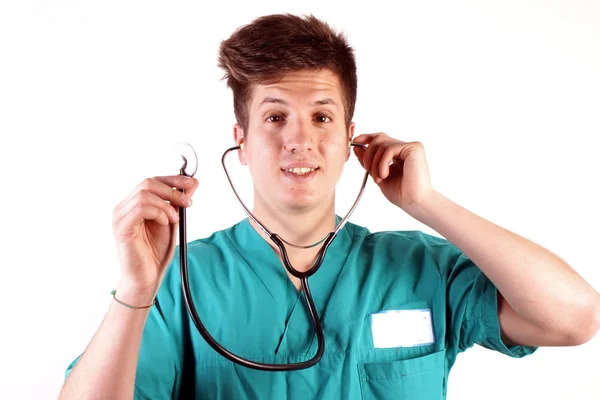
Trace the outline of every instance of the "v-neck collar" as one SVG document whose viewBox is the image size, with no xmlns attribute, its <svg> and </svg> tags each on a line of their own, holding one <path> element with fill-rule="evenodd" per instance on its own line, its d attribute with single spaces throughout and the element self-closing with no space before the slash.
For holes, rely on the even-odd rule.
<svg viewBox="0 0 600 400">
<path fill-rule="evenodd" d="M 314 332 L 306 303 L 304 292 L 299 292 L 289 278 L 276 252 L 269 244 L 252 226 L 248 219 L 244 219 L 236 225 L 229 231 L 228 236 L 246 263 L 249 269 L 257 277 L 273 300 L 273 306 L 280 311 L 280 318 L 285 318 L 282 332 L 278 343 L 273 349 L 274 353 L 279 355 L 292 354 L 298 355 L 310 353 L 310 349 L 316 345 Z M 356 226 L 348 223 L 338 233 L 327 250 L 322 264 L 316 273 L 308 278 L 308 283 L 319 319 L 324 327 L 326 323 L 326 308 L 345 266 L 355 238 Z M 342 219 L 336 215 L 336 225 Z M 267 301 L 264 307 L 270 307 Z"/>
<path fill-rule="evenodd" d="M 288 303 L 294 301 L 301 295 L 290 280 L 283 265 L 276 252 L 262 236 L 254 228 L 247 217 L 233 227 L 229 236 L 246 262 L 277 303 L 286 298 Z M 326 253 L 322 265 L 314 275 L 307 279 L 317 308 L 322 308 L 323 294 L 328 298 L 332 289 L 352 247 L 352 241 L 354 234 L 354 226 L 347 222 L 333 240 Z M 336 227 L 342 218 L 336 214 Z"/>
</svg>

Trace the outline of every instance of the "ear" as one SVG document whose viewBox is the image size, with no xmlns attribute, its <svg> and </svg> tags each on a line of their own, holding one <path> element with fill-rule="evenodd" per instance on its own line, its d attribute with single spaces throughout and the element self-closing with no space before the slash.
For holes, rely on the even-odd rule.
<svg viewBox="0 0 600 400">
<path fill-rule="evenodd" d="M 234 136 L 234 140 L 237 146 L 244 146 L 245 139 L 244 132 L 240 125 L 237 123 L 233 125 Z M 239 151 L 238 149 L 238 156 L 241 164 L 243 165 L 247 165 L 246 154 L 245 156 L 245 151 L 244 149 L 240 149 Z"/>
<path fill-rule="evenodd" d="M 354 135 L 355 129 L 355 123 L 353 122 L 351 122 L 349 127 L 348 134 L 348 148 L 346 162 L 349 158 L 351 153 L 351 144 L 350 144 Z"/>
</svg>

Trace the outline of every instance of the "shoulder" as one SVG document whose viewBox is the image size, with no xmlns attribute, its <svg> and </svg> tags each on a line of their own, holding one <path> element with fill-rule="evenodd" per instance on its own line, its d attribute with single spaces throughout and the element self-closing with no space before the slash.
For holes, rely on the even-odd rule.
<svg viewBox="0 0 600 400">
<path fill-rule="evenodd" d="M 224 229 L 216 231 L 205 237 L 196 239 L 187 243 L 187 248 L 188 252 L 193 254 L 195 253 L 209 251 L 215 251 L 231 245 L 233 236 L 237 234 L 236 232 L 240 230 L 241 221 Z M 178 254 L 180 249 L 180 245 L 178 245 L 175 252 Z"/>
<path fill-rule="evenodd" d="M 439 268 L 443 269 L 454 262 L 460 257 L 461 253 L 458 248 L 446 239 L 420 230 L 391 230 L 372 232 L 365 227 L 358 225 L 352 224 L 355 234 L 354 244 L 364 256 L 371 255 L 369 258 L 378 259 L 385 258 L 405 262 L 409 259 L 412 263 L 421 264 L 432 264 Z"/>
<path fill-rule="evenodd" d="M 396 249 L 400 248 L 404 249 L 415 248 L 421 248 L 433 251 L 450 246 L 452 245 L 447 239 L 429 234 L 420 230 L 391 230 L 372 232 L 367 228 L 356 224 L 348 223 L 355 232 L 355 238 L 359 239 L 364 245 L 373 246 L 373 245 L 386 246 L 392 246 Z"/>
<path fill-rule="evenodd" d="M 237 251 L 236 245 L 232 239 L 236 231 L 240 229 L 240 222 L 224 229 L 213 232 L 208 236 L 196 239 L 187 243 L 187 257 L 188 273 L 197 273 L 199 269 L 193 267 L 200 264 L 207 265 L 212 265 L 233 251 Z M 161 290 L 165 290 L 171 292 L 180 290 L 179 286 L 181 281 L 180 275 L 181 271 L 180 261 L 181 261 L 180 255 L 182 249 L 181 245 L 177 245 L 172 258 L 165 273 L 161 287 Z"/>
</svg>

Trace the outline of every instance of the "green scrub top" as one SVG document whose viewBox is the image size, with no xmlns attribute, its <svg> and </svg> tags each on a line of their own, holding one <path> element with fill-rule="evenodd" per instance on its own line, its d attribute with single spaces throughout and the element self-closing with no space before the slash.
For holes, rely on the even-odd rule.
<svg viewBox="0 0 600 400">
<path fill-rule="evenodd" d="M 240 366 L 219 355 L 202 338 L 188 314 L 181 290 L 178 246 L 144 328 L 135 383 L 135 399 L 201 398 L 206 399 L 409 399 L 414 400 L 445 399 L 448 375 L 459 353 L 476 344 L 517 358 L 533 353 L 537 348 L 521 346 L 506 347 L 501 340 L 498 317 L 496 288 L 465 254 L 448 241 L 419 231 L 391 231 L 372 233 L 366 228 L 348 222 L 332 243 L 321 267 L 308 281 L 324 329 L 325 351 L 321 360 L 309 369 L 285 372 L 265 372 Z M 317 341 L 304 298 L 289 279 L 276 253 L 251 225 L 247 218 L 231 227 L 188 244 L 188 266 L 191 291 L 199 315 L 210 334 L 228 350 L 242 357 L 264 363 L 294 363 L 311 359 L 317 350 Z M 67 369 L 67 376 L 78 360 L 78 356 Z"/>
</svg>

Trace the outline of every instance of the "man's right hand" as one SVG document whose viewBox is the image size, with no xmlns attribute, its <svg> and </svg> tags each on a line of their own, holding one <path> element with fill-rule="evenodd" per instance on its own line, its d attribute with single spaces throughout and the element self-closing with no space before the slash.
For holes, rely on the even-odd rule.
<svg viewBox="0 0 600 400">
<path fill-rule="evenodd" d="M 113 212 L 113 230 L 116 241 L 118 254 L 122 270 L 121 279 L 117 287 L 117 293 L 120 300 L 136 306 L 146 305 L 153 300 L 160 286 L 164 273 L 174 254 L 179 217 L 178 208 L 190 206 L 192 196 L 198 185 L 198 181 L 192 178 L 176 175 L 147 178 L 132 191 L 129 196 L 116 206 Z M 172 188 L 185 189 L 185 194 Z"/>
</svg>

